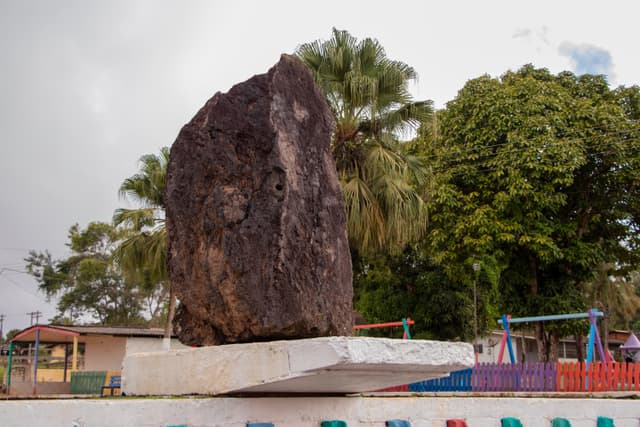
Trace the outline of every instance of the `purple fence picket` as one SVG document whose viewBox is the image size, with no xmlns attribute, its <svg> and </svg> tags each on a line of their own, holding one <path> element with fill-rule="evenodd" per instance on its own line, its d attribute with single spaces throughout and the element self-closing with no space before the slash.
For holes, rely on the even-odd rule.
<svg viewBox="0 0 640 427">
<path fill-rule="evenodd" d="M 451 373 L 450 377 L 426 381 L 410 385 L 409 389 L 413 391 L 463 391 L 486 392 L 517 391 L 556 391 L 557 381 L 557 364 L 534 363 L 514 364 L 480 363 L 471 369 Z"/>
<path fill-rule="evenodd" d="M 534 363 L 516 364 L 509 364 L 479 363 L 473 370 L 471 377 L 471 387 L 473 391 L 556 391 L 556 368 L 555 364 Z"/>
<path fill-rule="evenodd" d="M 574 363 L 535 363 L 513 364 L 479 363 L 472 369 L 453 372 L 449 377 L 430 380 L 408 385 L 409 391 L 462 391 L 485 392 L 519 391 L 524 392 L 541 392 L 606 391 L 610 390 L 619 391 L 636 391 L 640 389 L 640 364 L 593 363 L 587 371 L 584 364 Z"/>
</svg>

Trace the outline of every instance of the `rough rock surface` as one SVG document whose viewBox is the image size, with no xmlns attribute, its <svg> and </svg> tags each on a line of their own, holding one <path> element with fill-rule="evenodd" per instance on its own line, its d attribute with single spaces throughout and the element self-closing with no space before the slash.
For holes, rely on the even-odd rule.
<svg viewBox="0 0 640 427">
<path fill-rule="evenodd" d="M 333 124 L 332 115 L 306 67 L 296 58 L 284 55 L 267 74 L 258 75 L 235 86 L 226 94 L 216 93 L 181 131 L 172 147 L 168 169 L 166 202 L 169 276 L 180 303 L 175 320 L 179 339 L 190 346 L 352 334 L 352 273 L 343 202 L 334 161 L 330 152 L 330 141 Z"/>
</svg>

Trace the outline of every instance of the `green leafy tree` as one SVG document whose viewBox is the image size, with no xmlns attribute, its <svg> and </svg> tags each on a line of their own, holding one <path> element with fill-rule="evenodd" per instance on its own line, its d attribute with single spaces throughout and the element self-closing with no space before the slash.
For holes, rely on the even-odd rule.
<svg viewBox="0 0 640 427">
<path fill-rule="evenodd" d="M 6 333 L 5 342 L 7 342 L 9 341 L 21 331 L 20 329 L 11 329 Z"/>
<path fill-rule="evenodd" d="M 550 314 L 584 310 L 585 300 L 578 288 L 603 261 L 632 267 L 638 261 L 638 179 L 639 163 L 638 88 L 609 89 L 604 77 L 588 75 L 577 77 L 567 71 L 554 76 L 546 70 L 526 66 L 515 72 L 508 72 L 498 79 L 485 76 L 470 81 L 437 117 L 437 122 L 423 127 L 420 151 L 429 159 L 435 170 L 434 194 L 430 200 L 431 220 L 429 244 L 436 261 L 454 275 L 466 269 L 465 261 L 474 256 L 495 255 L 506 268 L 500 277 L 504 308 L 515 315 Z M 556 359 L 559 335 L 564 333 L 559 325 L 537 323 L 535 327 L 540 360 Z"/>
<path fill-rule="evenodd" d="M 636 290 L 631 276 L 624 276 L 616 275 L 618 269 L 616 265 L 609 263 L 604 263 L 599 266 L 592 279 L 582 284 L 582 287 L 590 307 L 596 308 L 604 313 L 603 326 L 604 331 L 603 336 L 603 343 L 606 349 L 608 346 L 608 332 L 611 327 L 615 328 L 628 329 L 631 321 L 640 307 L 640 296 L 636 295 Z"/>
<path fill-rule="evenodd" d="M 158 155 L 149 154 L 141 157 L 139 172 L 122 183 L 119 193 L 121 197 L 137 204 L 140 207 L 133 209 L 116 209 L 113 220 L 115 225 L 124 233 L 124 238 L 115 251 L 115 257 L 127 276 L 142 283 L 147 299 L 147 304 L 152 320 L 159 319 L 162 307 L 166 307 L 165 336 L 170 337 L 173 329 L 172 324 L 176 301 L 168 279 L 166 260 L 167 251 L 165 221 L 165 201 L 166 176 L 170 150 L 164 146 Z M 157 301 L 169 303 L 158 305 Z"/>
<path fill-rule="evenodd" d="M 636 270 L 628 273 L 626 277 L 625 277 L 634 289 L 636 297 L 640 297 L 640 271 Z M 636 331 L 640 330 L 640 307 L 638 307 L 633 317 L 630 322 L 629 330 Z"/>
<path fill-rule="evenodd" d="M 426 181 L 426 169 L 417 158 L 403 154 L 398 136 L 410 132 L 432 113 L 430 101 L 414 102 L 408 90 L 408 83 L 418 78 L 414 69 L 402 62 L 389 59 L 379 41 L 369 38 L 359 41 L 347 32 L 333 29 L 332 38 L 326 41 L 317 41 L 299 46 L 295 53 L 310 69 L 320 89 L 325 95 L 336 121 L 332 142 L 332 148 L 336 161 L 346 205 L 348 234 L 353 247 L 366 254 L 385 249 L 398 253 L 410 242 L 424 235 L 427 215 L 420 188 Z"/>
<path fill-rule="evenodd" d="M 355 307 L 369 322 L 376 323 L 394 321 L 409 317 L 416 322 L 412 329 L 415 338 L 447 340 L 472 339 L 474 330 L 472 320 L 475 309 L 478 315 L 478 329 L 481 333 L 496 324 L 491 320 L 497 315 L 490 302 L 495 299 L 495 287 L 498 275 L 491 273 L 496 269 L 490 259 L 485 262 L 486 267 L 478 272 L 477 283 L 478 297 L 475 306 L 473 300 L 472 283 L 449 278 L 442 267 L 435 265 L 424 251 L 414 248 L 407 248 L 401 254 L 390 256 L 360 257 L 354 265 L 354 287 L 356 295 Z M 369 335 L 394 333 L 399 337 L 403 332 L 399 329 L 395 331 L 368 331 Z"/>
<path fill-rule="evenodd" d="M 41 290 L 49 298 L 56 296 L 60 299 L 57 308 L 60 316 L 77 321 L 80 317 L 88 315 L 101 324 L 108 325 L 128 325 L 143 324 L 139 294 L 136 284 L 124 279 L 119 268 L 113 261 L 112 254 L 120 238 L 118 231 L 111 224 L 92 222 L 83 230 L 76 224 L 70 228 L 68 245 L 71 251 L 70 257 L 55 261 L 48 252 L 40 252 L 30 251 L 29 256 L 25 259 L 27 271 L 35 277 Z"/>
</svg>

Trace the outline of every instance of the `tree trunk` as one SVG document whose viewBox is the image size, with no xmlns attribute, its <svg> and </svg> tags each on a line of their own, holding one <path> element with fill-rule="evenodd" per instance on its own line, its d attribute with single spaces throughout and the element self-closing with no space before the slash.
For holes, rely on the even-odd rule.
<svg viewBox="0 0 640 427">
<path fill-rule="evenodd" d="M 602 343 L 603 349 L 605 353 L 605 358 L 609 348 L 609 319 L 610 315 L 609 314 L 610 312 L 607 306 L 606 308 L 604 308 L 608 311 L 604 314 L 602 325 L 603 329 L 603 331 L 601 335 L 602 339 Z M 606 360 L 602 360 L 603 363 Z"/>
<path fill-rule="evenodd" d="M 545 344 L 544 327 L 542 322 L 536 322 L 534 326 L 538 355 L 538 361 L 542 362 L 546 361 L 547 357 L 546 345 Z M 537 260 L 534 255 L 530 253 L 528 257 L 529 259 L 530 295 L 534 298 L 538 293 Z"/>
<path fill-rule="evenodd" d="M 575 336 L 575 340 L 576 350 L 577 360 L 582 363 L 585 359 L 584 348 L 584 336 L 581 334 L 576 334 Z"/>
<path fill-rule="evenodd" d="M 545 362 L 556 363 L 559 358 L 559 349 L 560 339 L 559 335 L 555 332 L 550 332 L 549 337 L 549 345 L 548 360 Z"/>
<path fill-rule="evenodd" d="M 167 316 L 167 320 L 165 325 L 165 329 L 164 336 L 165 340 L 170 340 L 173 333 L 173 321 L 175 313 L 176 299 L 173 286 L 170 283 L 169 288 L 169 304 Z"/>
<path fill-rule="evenodd" d="M 545 336 L 544 327 L 542 322 L 535 322 L 534 326 L 537 349 L 538 354 L 537 359 L 538 362 L 543 362 L 547 361 L 546 341 Z"/>
</svg>

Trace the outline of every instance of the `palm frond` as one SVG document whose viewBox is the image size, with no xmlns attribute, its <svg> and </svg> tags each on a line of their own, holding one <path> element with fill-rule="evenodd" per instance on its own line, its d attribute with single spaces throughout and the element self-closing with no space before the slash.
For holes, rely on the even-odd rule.
<svg viewBox="0 0 640 427">
<path fill-rule="evenodd" d="M 152 232 L 133 233 L 126 237 L 114 252 L 113 256 L 115 260 L 121 267 L 124 272 L 142 282 L 147 282 L 154 284 L 167 280 L 166 257 L 166 230 L 162 228 Z"/>
<path fill-rule="evenodd" d="M 155 206 L 156 207 L 164 207 L 164 195 L 166 184 L 166 172 L 169 159 L 169 151 L 168 147 L 163 147 L 159 155 L 145 155 L 140 158 L 140 173 L 126 179 L 121 186 L 119 190 L 120 197 L 134 201 L 145 207 Z"/>
<path fill-rule="evenodd" d="M 381 200 L 386 213 L 387 240 L 394 243 L 389 246 L 389 250 L 396 253 L 402 250 L 409 243 L 423 237 L 426 232 L 427 222 L 427 215 L 426 206 L 419 194 L 409 185 L 405 179 L 382 174 L 377 183 L 379 194 L 377 199 Z"/>
<path fill-rule="evenodd" d="M 341 180 L 346 207 L 348 232 L 351 243 L 364 252 L 385 249 L 397 250 L 417 236 L 423 236 L 427 215 L 419 192 L 414 185 L 422 187 L 428 179 L 427 170 L 417 158 L 403 155 L 395 142 L 398 135 L 414 130 L 434 112 L 430 101 L 414 102 L 408 89 L 408 83 L 417 80 L 417 72 L 405 63 L 388 59 L 384 49 L 376 39 L 366 38 L 359 41 L 347 32 L 333 28 L 331 39 L 300 45 L 295 54 L 309 67 L 335 116 L 336 124 L 332 146 Z"/>
<path fill-rule="evenodd" d="M 145 228 L 154 227 L 159 220 L 160 215 L 155 208 L 130 209 L 120 208 L 115 211 L 113 218 L 114 225 L 119 226 L 121 225 L 128 229 L 140 231 Z"/>
<path fill-rule="evenodd" d="M 114 257 L 126 275 L 142 282 L 158 283 L 167 280 L 166 265 L 166 237 L 164 211 L 164 194 L 166 183 L 166 175 L 170 150 L 165 146 L 158 155 L 151 154 L 140 157 L 140 169 L 139 173 L 125 180 L 120 189 L 120 195 L 138 203 L 143 207 L 136 209 L 117 209 L 114 214 L 113 221 L 123 235 L 123 239 L 114 252 Z"/>
<path fill-rule="evenodd" d="M 347 214 L 347 226 L 349 238 L 355 246 L 360 248 L 365 252 L 372 252 L 383 247 L 385 243 L 385 224 L 383 212 L 374 195 L 368 187 L 365 181 L 356 174 L 342 181 L 343 192 Z"/>
</svg>

